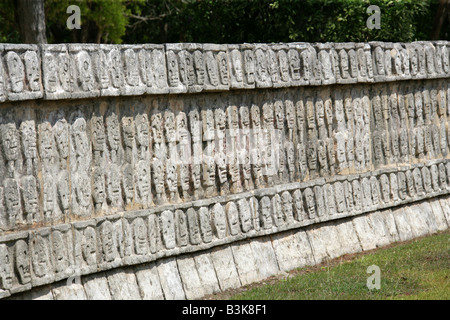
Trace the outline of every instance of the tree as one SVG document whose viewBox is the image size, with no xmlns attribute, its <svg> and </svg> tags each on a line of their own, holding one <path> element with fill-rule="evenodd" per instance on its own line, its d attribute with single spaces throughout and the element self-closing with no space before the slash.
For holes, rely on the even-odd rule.
<svg viewBox="0 0 450 320">
<path fill-rule="evenodd" d="M 450 15 L 449 0 L 66 0 L 0 0 L 0 42 L 28 42 L 41 43 L 45 42 L 44 28 L 49 43 L 67 43 L 71 42 L 90 43 L 159 43 L 182 42 L 219 43 L 269 42 L 361 42 L 374 41 L 407 42 L 418 40 L 449 39 L 450 21 L 446 17 Z M 79 5 L 81 14 L 81 29 L 69 30 L 66 26 L 66 21 L 69 16 L 66 11 L 68 5 Z M 378 5 L 381 10 L 381 29 L 370 30 L 366 26 L 366 21 L 369 16 L 366 11 L 368 5 Z M 41 11 L 44 2 L 45 16 Z M 27 41 L 25 37 L 35 38 Z"/>
<path fill-rule="evenodd" d="M 129 23 L 129 18 L 132 14 L 139 15 L 140 6 L 146 0 L 85 0 L 81 1 L 67 0 L 46 0 L 46 5 L 48 32 L 51 42 L 67 42 L 90 43 L 122 43 L 122 38 L 126 32 L 126 27 Z M 67 7 L 74 4 L 80 6 L 81 20 L 81 30 L 69 30 L 65 28 L 68 15 L 66 12 Z"/>
<path fill-rule="evenodd" d="M 441 31 L 446 19 L 450 19 L 450 0 L 440 0 L 439 5 L 437 9 L 435 17 L 432 31 L 431 35 L 431 39 L 436 40 L 440 38 Z"/>
<path fill-rule="evenodd" d="M 25 43 L 36 44 L 43 44 L 47 43 L 46 32 L 45 16 L 44 5 L 44 0 L 15 0 L 15 6 L 16 20 L 18 23 L 21 42 Z"/>
</svg>

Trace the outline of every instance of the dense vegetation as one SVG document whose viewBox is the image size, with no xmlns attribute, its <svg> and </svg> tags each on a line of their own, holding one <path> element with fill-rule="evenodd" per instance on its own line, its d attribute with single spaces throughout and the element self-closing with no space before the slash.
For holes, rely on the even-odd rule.
<svg viewBox="0 0 450 320">
<path fill-rule="evenodd" d="M 290 42 L 294 41 L 319 42 L 370 41 L 374 40 L 389 41 L 409 41 L 430 39 L 440 0 L 45 0 L 45 15 L 48 43 L 84 42 L 105 43 L 152 43 L 185 42 L 238 43 L 247 42 Z M 15 9 L 14 0 L 1 0 L 0 5 L 0 42 L 21 42 L 16 23 L 18 14 Z M 67 15 L 66 8 L 72 4 L 77 4 L 81 10 L 81 30 L 67 30 L 66 25 Z M 378 5 L 381 10 L 381 29 L 367 29 L 366 21 L 370 15 L 365 11 L 369 5 Z M 447 16 L 439 35 L 440 39 L 450 39 L 449 20 Z"/>
</svg>

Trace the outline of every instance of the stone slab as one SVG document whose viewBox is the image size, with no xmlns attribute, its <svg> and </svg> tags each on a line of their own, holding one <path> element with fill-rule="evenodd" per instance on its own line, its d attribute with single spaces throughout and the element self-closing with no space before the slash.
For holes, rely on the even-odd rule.
<svg viewBox="0 0 450 320">
<path fill-rule="evenodd" d="M 352 221 L 361 244 L 363 251 L 374 250 L 377 246 L 377 241 L 376 236 L 374 232 L 372 224 L 370 220 L 367 215 L 356 216 Z"/>
<path fill-rule="evenodd" d="M 442 210 L 442 211 L 446 219 L 448 225 L 450 226 L 450 198 L 442 198 L 438 200 L 441 206 Z"/>
<path fill-rule="evenodd" d="M 213 263 L 219 283 L 221 290 L 233 289 L 241 286 L 241 284 L 234 260 L 233 253 L 231 248 L 227 246 L 215 248 L 211 252 L 211 259 Z"/>
<path fill-rule="evenodd" d="M 370 220 L 372 227 L 373 225 L 372 229 L 376 237 L 376 246 L 378 247 L 382 247 L 387 245 L 390 244 L 390 234 L 388 229 L 385 223 L 385 221 L 381 212 L 377 211 L 376 211 L 369 214 L 368 217 Z"/>
<path fill-rule="evenodd" d="M 136 280 L 138 284 L 140 293 L 142 300 L 164 300 L 164 295 L 161 286 L 159 276 L 156 267 L 155 263 L 150 263 L 145 265 L 137 266 L 135 269 Z"/>
<path fill-rule="evenodd" d="M 163 290 L 164 296 L 166 300 L 182 300 L 186 299 L 181 280 L 178 270 L 175 258 L 169 258 L 164 260 L 157 263 L 157 267 L 158 273 L 160 280 L 161 286 Z"/>
<path fill-rule="evenodd" d="M 341 245 L 345 250 L 345 254 L 350 254 L 355 253 L 363 251 L 354 227 L 351 220 L 341 222 L 337 223 L 335 227 L 341 240 Z"/>
<path fill-rule="evenodd" d="M 213 264 L 209 253 L 205 252 L 194 256 L 195 265 L 198 272 L 203 289 L 207 295 L 216 293 L 220 292 L 220 288 L 215 269 Z"/>
<path fill-rule="evenodd" d="M 112 300 L 140 300 L 141 298 L 135 276 L 133 272 L 129 271 L 123 271 L 121 268 L 110 271 L 107 272 L 107 278 L 111 293 Z"/>
<path fill-rule="evenodd" d="M 257 238 L 251 241 L 251 247 L 253 251 L 254 258 L 260 275 L 263 278 L 267 278 L 279 272 L 279 269 L 276 256 L 273 249 L 271 239 L 267 236 L 268 237 Z"/>
<path fill-rule="evenodd" d="M 427 222 L 427 218 L 422 210 L 422 208 L 417 204 L 413 204 L 404 208 L 405 212 L 408 216 L 412 229 L 414 236 L 414 238 L 424 236 L 428 234 L 429 234 L 429 227 Z"/>
<path fill-rule="evenodd" d="M 438 231 L 438 227 L 435 214 L 434 213 L 429 201 L 425 201 L 420 203 L 418 205 L 422 212 L 424 216 L 429 229 L 428 230 L 430 234 L 434 234 Z"/>
<path fill-rule="evenodd" d="M 52 292 L 50 284 L 46 286 L 36 288 L 29 292 L 26 292 L 23 296 L 23 300 L 54 300 L 53 292 Z"/>
<path fill-rule="evenodd" d="M 260 280 L 261 278 L 256 267 L 256 264 L 252 249 L 250 245 L 249 241 L 245 241 L 238 244 L 231 245 L 232 250 L 234 259 L 239 276 L 242 285 L 246 285 Z"/>
<path fill-rule="evenodd" d="M 328 259 L 328 255 L 327 251 L 326 244 L 323 238 L 323 233 L 320 227 L 316 226 L 313 226 L 307 230 L 306 233 L 308 237 L 309 242 L 311 246 L 312 251 L 316 264 L 320 264 L 324 260 Z"/>
<path fill-rule="evenodd" d="M 56 287 L 52 289 L 54 298 L 56 300 L 87 300 L 87 298 L 83 285 L 80 283 L 73 283 L 69 285 L 67 285 L 63 280 L 63 284 Z"/>
<path fill-rule="evenodd" d="M 333 259 L 338 257 L 345 253 L 345 248 L 342 246 L 340 237 L 334 224 L 330 223 L 327 223 L 322 226 L 320 231 L 322 235 L 326 249 L 327 254 L 330 259 Z"/>
<path fill-rule="evenodd" d="M 440 199 L 432 199 L 434 200 L 430 200 L 430 205 L 432 209 L 433 214 L 435 218 L 437 230 L 442 231 L 448 229 L 449 225 L 448 225 L 442 208 L 440 204 Z"/>
<path fill-rule="evenodd" d="M 203 287 L 196 265 L 194 258 L 190 255 L 185 256 L 177 259 L 177 265 L 183 286 L 186 299 L 198 299 L 207 294 Z"/>
<path fill-rule="evenodd" d="M 92 275 L 84 276 L 83 281 L 84 287 L 86 294 L 88 300 L 112 300 L 112 299 L 107 279 L 106 274 L 102 272 L 103 273 L 97 273 Z"/>
<path fill-rule="evenodd" d="M 392 213 L 392 210 L 389 209 L 387 210 L 380 211 L 380 212 L 384 220 L 384 221 L 388 234 L 390 244 L 395 242 L 400 241 L 400 239 L 395 221 L 394 217 Z"/>
<path fill-rule="evenodd" d="M 407 241 L 413 238 L 414 236 L 414 232 L 410 223 L 409 218 L 403 207 L 400 208 L 392 210 L 392 214 L 394 218 L 398 233 L 400 242 L 401 241 Z"/>
</svg>

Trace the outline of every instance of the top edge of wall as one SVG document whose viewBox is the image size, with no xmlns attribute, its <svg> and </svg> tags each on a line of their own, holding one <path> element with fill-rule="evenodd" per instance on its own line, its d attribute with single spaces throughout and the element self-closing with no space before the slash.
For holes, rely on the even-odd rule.
<svg viewBox="0 0 450 320">
<path fill-rule="evenodd" d="M 358 43 L 307 43 L 303 42 L 283 43 L 254 43 L 232 44 L 193 43 L 141 44 L 136 45 L 88 44 L 77 43 L 36 45 L 30 44 L 0 44 L 0 102 L 42 99 L 47 100 L 72 99 L 115 96 L 128 96 L 230 91 L 237 89 L 274 88 L 344 84 L 386 82 L 404 80 L 450 78 L 450 41 L 419 41 L 408 43 L 378 42 Z"/>
</svg>

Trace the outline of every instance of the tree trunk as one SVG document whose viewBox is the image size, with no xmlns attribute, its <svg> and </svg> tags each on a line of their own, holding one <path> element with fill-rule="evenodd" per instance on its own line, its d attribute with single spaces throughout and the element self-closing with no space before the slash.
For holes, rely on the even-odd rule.
<svg viewBox="0 0 450 320">
<path fill-rule="evenodd" d="M 45 17 L 44 4 L 44 0 L 15 0 L 16 16 L 16 20 L 18 23 L 22 43 L 37 44 L 43 44 L 47 43 L 46 32 Z"/>
<path fill-rule="evenodd" d="M 450 13 L 450 0 L 440 0 L 438 8 L 435 17 L 432 31 L 431 38 L 433 40 L 438 40 L 441 32 L 442 26 L 443 25 L 445 20 Z"/>
</svg>

